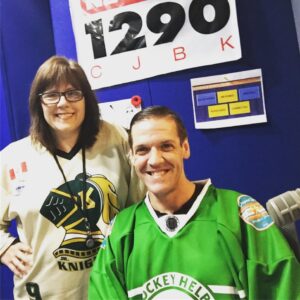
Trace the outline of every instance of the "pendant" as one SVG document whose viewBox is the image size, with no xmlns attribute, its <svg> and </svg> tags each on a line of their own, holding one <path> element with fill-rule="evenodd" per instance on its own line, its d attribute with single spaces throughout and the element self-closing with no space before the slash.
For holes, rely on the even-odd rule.
<svg viewBox="0 0 300 300">
<path fill-rule="evenodd" d="M 175 231 L 179 224 L 179 221 L 177 217 L 172 215 L 166 218 L 166 224 L 167 230 L 171 231 Z"/>
<path fill-rule="evenodd" d="M 92 248 L 95 246 L 95 242 L 93 238 L 89 236 L 88 236 L 85 243 L 87 248 L 91 249 Z"/>
</svg>

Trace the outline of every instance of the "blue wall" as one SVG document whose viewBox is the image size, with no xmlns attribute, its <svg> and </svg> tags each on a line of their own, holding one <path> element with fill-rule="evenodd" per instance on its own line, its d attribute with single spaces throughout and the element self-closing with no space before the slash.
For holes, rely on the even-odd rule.
<svg viewBox="0 0 300 300">
<path fill-rule="evenodd" d="M 299 123 L 300 107 L 300 57 L 291 3 L 287 0 L 265 0 L 237 1 L 237 9 L 242 50 L 242 58 L 238 61 L 182 71 L 135 82 L 116 86 L 97 91 L 98 98 L 103 102 L 130 97 L 137 94 L 142 97 L 144 106 L 155 104 L 161 104 L 169 106 L 180 114 L 188 128 L 192 152 L 192 157 L 186 164 L 187 175 L 192 179 L 211 177 L 215 185 L 238 190 L 251 195 L 263 204 L 270 198 L 288 190 L 293 190 L 299 187 L 300 153 Z M 51 55 L 55 53 L 76 59 L 75 46 L 67 0 L 36 1 L 32 0 L 16 1 L 1 1 L 2 9 L 2 44 L 1 70 L 1 109 L 1 148 L 11 140 L 19 138 L 27 134 L 29 122 L 27 108 L 27 101 L 30 84 L 38 66 Z M 263 73 L 264 91 L 268 123 L 212 130 L 194 130 L 190 82 L 192 78 L 240 71 L 261 68 Z M 11 299 L 11 282 L 3 279 L 3 267 L 1 267 L 1 299 Z"/>
<path fill-rule="evenodd" d="M 115 86 L 97 91 L 99 98 L 102 102 L 130 97 L 138 93 L 142 98 L 145 106 L 152 104 L 164 104 L 179 112 L 189 130 L 192 153 L 192 157 L 186 164 L 186 169 L 191 179 L 211 177 L 217 186 L 233 188 L 252 195 L 263 203 L 271 197 L 299 186 L 300 152 L 300 140 L 297 132 L 300 108 L 300 58 L 291 1 L 274 0 L 237 1 L 237 10 L 242 50 L 242 58 L 238 61 L 211 66 L 192 69 L 155 77 L 133 83 Z M 261 68 L 263 73 L 264 89 L 268 123 L 262 124 L 212 130 L 194 130 L 192 105 L 190 87 L 190 78 L 247 70 Z M 76 57 L 74 37 L 71 28 L 71 22 L 68 7 L 68 1 L 60 1 L 50 0 L 56 48 L 57 53 L 72 57 Z"/>
</svg>

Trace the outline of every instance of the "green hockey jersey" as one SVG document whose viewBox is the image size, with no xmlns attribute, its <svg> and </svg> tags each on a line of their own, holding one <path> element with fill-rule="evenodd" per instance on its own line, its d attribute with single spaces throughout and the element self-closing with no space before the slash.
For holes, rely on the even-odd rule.
<svg viewBox="0 0 300 300">
<path fill-rule="evenodd" d="M 208 180 L 187 214 L 164 215 L 158 216 L 151 206 L 148 196 L 141 203 L 131 206 L 117 215 L 110 234 L 105 239 L 99 252 L 90 277 L 89 300 L 104 299 L 239 299 L 274 299 L 291 300 L 300 299 L 300 265 L 285 239 L 263 207 L 252 198 L 234 191 L 215 188 Z"/>
</svg>

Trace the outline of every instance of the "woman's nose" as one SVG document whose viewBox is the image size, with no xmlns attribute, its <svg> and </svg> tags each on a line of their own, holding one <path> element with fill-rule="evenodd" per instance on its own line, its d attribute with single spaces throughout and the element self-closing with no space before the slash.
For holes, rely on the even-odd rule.
<svg viewBox="0 0 300 300">
<path fill-rule="evenodd" d="M 62 106 L 67 104 L 68 102 L 66 98 L 62 93 L 60 96 L 59 103 L 58 101 L 57 106 Z"/>
</svg>

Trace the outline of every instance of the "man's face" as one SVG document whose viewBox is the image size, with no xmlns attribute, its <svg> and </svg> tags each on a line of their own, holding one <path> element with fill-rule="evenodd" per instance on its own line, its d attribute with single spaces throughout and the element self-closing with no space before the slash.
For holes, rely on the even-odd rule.
<svg viewBox="0 0 300 300">
<path fill-rule="evenodd" d="M 132 138 L 132 152 L 134 165 L 137 173 L 140 178 L 145 184 L 149 192 L 159 198 L 164 197 L 171 193 L 176 192 L 180 187 L 181 182 L 183 182 L 185 177 L 184 170 L 183 160 L 189 158 L 190 154 L 189 144 L 187 140 L 180 144 L 180 140 L 178 135 L 175 121 L 168 117 L 162 118 L 152 118 L 143 120 L 136 123 L 134 125 L 131 132 Z"/>
</svg>

